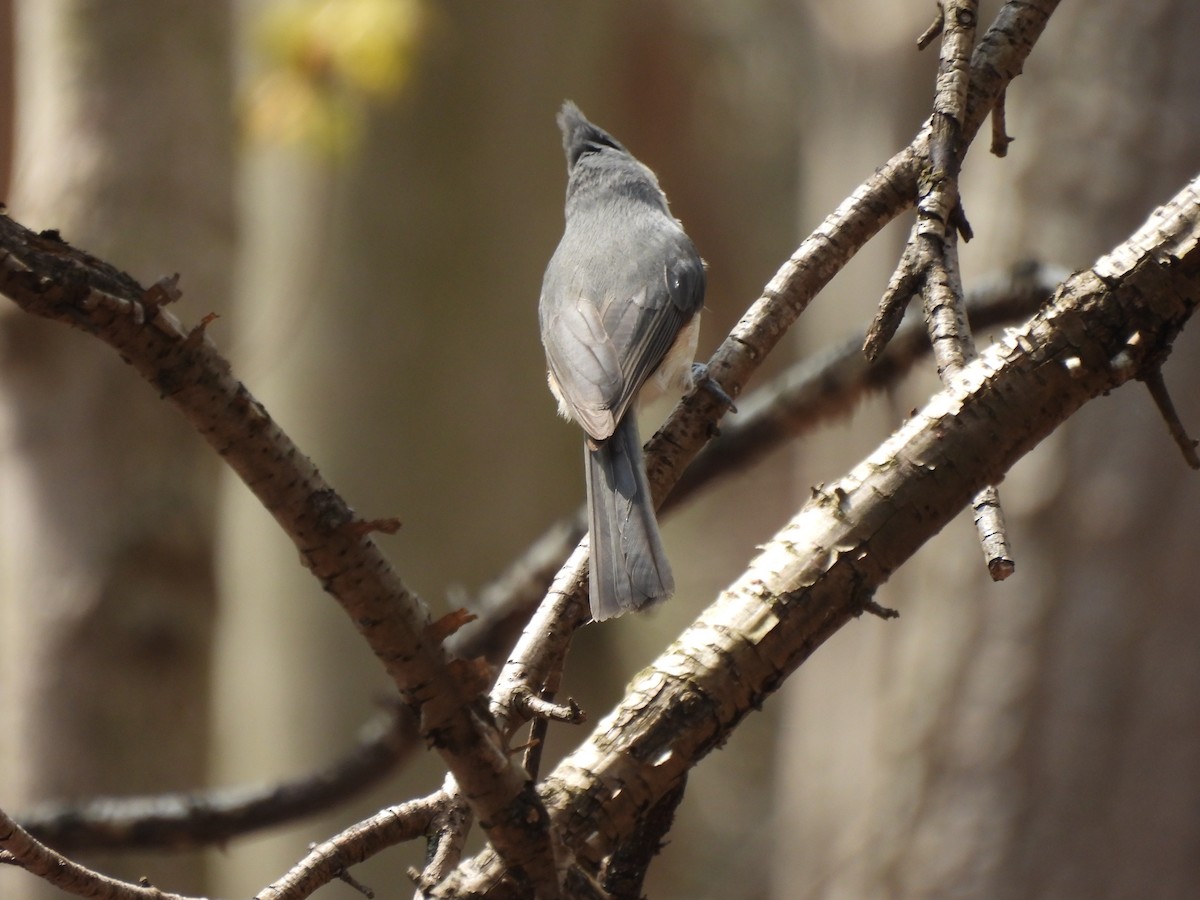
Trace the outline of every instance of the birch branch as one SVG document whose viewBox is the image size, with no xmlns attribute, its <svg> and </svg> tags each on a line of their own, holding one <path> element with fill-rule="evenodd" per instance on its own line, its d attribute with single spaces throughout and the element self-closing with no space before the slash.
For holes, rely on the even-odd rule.
<svg viewBox="0 0 1200 900">
<path fill-rule="evenodd" d="M 1045 310 L 986 349 L 916 415 L 843 479 L 819 491 L 758 555 L 749 568 L 661 657 L 637 675 L 620 704 L 540 787 L 562 841 L 577 852 L 579 861 L 598 868 L 642 816 L 676 788 L 696 762 L 724 743 L 739 722 L 764 702 L 817 647 L 852 619 L 871 609 L 873 592 L 929 538 L 939 531 L 984 484 L 998 482 L 1014 463 L 1086 403 L 1161 365 L 1178 333 L 1200 303 L 1200 177 L 1152 215 L 1144 227 L 1092 267 L 1066 280 Z M 502 883 L 500 862 L 487 851 L 461 869 L 462 880 L 445 883 L 436 896 L 517 897 Z"/>
</svg>

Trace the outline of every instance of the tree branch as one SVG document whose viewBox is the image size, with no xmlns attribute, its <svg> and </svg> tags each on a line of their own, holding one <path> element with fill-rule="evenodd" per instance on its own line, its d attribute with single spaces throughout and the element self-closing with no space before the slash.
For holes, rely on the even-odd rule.
<svg viewBox="0 0 1200 900">
<path fill-rule="evenodd" d="M 244 387 L 204 333 L 204 324 L 186 331 L 155 297 L 129 276 L 63 242 L 56 233 L 37 235 L 0 215 L 0 290 L 28 312 L 87 331 L 112 346 L 186 416 L 258 497 L 299 549 L 304 563 L 345 610 L 416 714 L 424 739 L 441 754 L 499 853 L 511 864 L 514 877 L 531 884 L 546 897 L 556 896 L 559 874 L 545 809 L 520 765 L 509 757 L 480 697 L 483 684 L 469 665 L 451 662 L 433 632 L 428 607 L 408 589 L 368 535 L 356 526 L 357 516 Z"/>
<path fill-rule="evenodd" d="M 15 818 L 31 835 L 59 850 L 161 848 L 175 850 L 215 843 L 332 808 L 386 776 L 421 746 L 415 723 L 407 708 L 397 706 L 382 712 L 364 725 L 354 749 L 322 770 L 276 785 L 139 797 L 95 798 L 77 803 L 45 804 Z M 865 393 L 893 384 L 930 349 L 926 335 L 915 321 L 903 326 L 878 360 L 869 364 L 860 352 L 863 336 L 851 337 L 840 347 L 799 363 L 776 380 L 749 395 L 740 414 L 688 469 L 662 508 L 671 509 L 723 475 L 744 470 L 787 441 L 796 439 L 831 418 L 848 415 Z M 560 564 L 585 528 L 577 516 L 554 525 L 483 594 L 479 619 L 452 636 L 447 644 L 455 655 L 503 660 L 511 645 L 513 624 L 529 614 Z M 1024 263 L 1006 274 L 985 280 L 971 295 L 967 305 L 973 330 L 979 330 L 1030 315 L 1052 294 L 1054 286 L 1068 275 L 1064 270 Z M 576 710 L 569 705 L 570 720 L 577 722 Z"/>
<path fill-rule="evenodd" d="M 420 746 L 415 724 L 406 707 L 394 707 L 378 714 L 362 728 L 358 744 L 345 756 L 324 769 L 277 785 L 140 797 L 95 798 L 75 804 L 45 804 L 15 818 L 34 837 L 62 851 L 86 849 L 184 848 L 214 843 L 328 809 L 384 777 Z M 753 391 L 741 405 L 741 412 L 690 466 L 663 505 L 664 510 L 675 507 L 724 474 L 744 470 L 786 442 L 798 438 L 829 419 L 849 415 L 864 394 L 893 385 L 931 348 L 924 332 L 914 320 L 902 327 L 878 360 L 869 364 L 860 351 L 864 336 L 850 337 L 839 347 L 798 363 L 771 383 Z M 457 656 L 503 661 L 511 647 L 514 631 L 536 605 L 566 555 L 586 529 L 581 512 L 556 523 L 479 596 L 478 618 L 450 637 L 448 647 Z M 1065 270 L 1024 262 L 1007 272 L 983 280 L 972 292 L 967 304 L 972 329 L 980 330 L 1033 314 L 1067 275 Z"/>
<path fill-rule="evenodd" d="M 540 788 L 563 840 L 594 866 L 622 842 L 629 824 L 668 795 L 698 760 L 722 744 L 745 715 L 756 709 L 826 639 L 864 610 L 876 588 L 963 507 L 983 484 L 998 481 L 1012 464 L 1086 403 L 1157 366 L 1200 301 L 1200 182 L 1197 178 L 1130 239 L 1061 287 L 1052 303 L 1022 327 L 986 349 L 918 413 L 845 478 L 819 492 L 761 552 L 748 569 L 659 659 L 638 674 L 621 703 Z M 518 896 L 497 883 L 503 869 L 486 853 L 464 868 L 453 897 L 487 890 L 489 898 Z"/>
<path fill-rule="evenodd" d="M 0 861 L 19 866 L 66 892 L 93 900 L 192 900 L 183 896 L 162 891 L 150 885 L 137 885 L 104 876 L 75 863 L 37 841 L 0 809 Z"/>
<path fill-rule="evenodd" d="M 813 298 L 881 228 L 915 202 L 919 166 L 928 153 L 931 125 L 927 123 L 911 144 L 882 166 L 832 213 L 777 272 L 708 363 L 708 372 L 734 399 Z M 560 571 L 544 604 L 519 640 L 491 695 L 492 710 L 511 732 L 520 722 L 509 693 L 519 684 L 536 691 L 554 669 L 560 668 L 569 644 L 569 634 L 588 620 L 586 538 Z M 964 153 L 993 105 L 1016 76 L 1058 2 L 1054 0 L 1014 0 L 1005 4 L 972 55 L 970 81 L 962 130 Z M 646 446 L 647 476 L 657 503 L 661 503 L 686 466 L 712 437 L 727 406 L 709 391 L 698 388 L 685 397 Z M 545 639 L 545 634 L 568 635 L 552 642 Z"/>
<path fill-rule="evenodd" d="M 234 837 L 314 814 L 346 802 L 349 798 L 382 780 L 421 747 L 415 721 L 407 709 L 398 706 L 378 714 L 363 726 L 359 739 L 350 752 L 323 769 L 273 785 L 136 797 L 97 797 L 77 803 L 43 804 L 16 818 L 32 836 L 64 852 L 85 849 L 118 849 L 157 848 L 177 850 L 224 842 Z"/>
<path fill-rule="evenodd" d="M 690 465 L 664 503 L 664 510 L 682 503 L 723 474 L 746 469 L 786 443 L 812 431 L 825 422 L 850 415 L 866 394 L 894 385 L 920 359 L 930 352 L 930 343 L 921 323 L 910 319 L 873 363 L 860 352 L 866 334 L 851 336 L 840 345 L 797 363 L 770 383 L 754 391 L 740 406 L 741 414 L 722 426 L 721 433 Z M 1057 285 L 1071 274 L 1062 268 L 1023 262 L 1008 272 L 982 281 L 968 298 L 967 311 L 971 327 L 978 330 L 1026 319 L 1052 296 Z"/>
<path fill-rule="evenodd" d="M 965 148 L 961 137 L 970 80 L 968 61 L 974 41 L 978 9 L 976 0 L 946 0 L 932 29 L 943 35 L 926 159 L 918 179 L 917 218 L 899 264 L 882 299 L 864 343 L 864 353 L 873 360 L 893 336 L 913 296 L 920 293 L 940 378 L 947 384 L 976 353 L 964 306 L 965 302 L 957 253 L 957 235 L 969 239 L 971 235 L 962 207 L 958 180 Z M 989 571 L 995 580 L 1004 580 L 1014 569 L 997 488 L 989 484 L 972 500 L 975 524 Z M 927 41 L 929 31 L 918 42 Z"/>
<path fill-rule="evenodd" d="M 353 866 L 396 844 L 420 838 L 427 832 L 435 814 L 445 799 L 445 792 L 439 791 L 430 796 L 385 809 L 312 848 L 307 856 L 281 877 L 256 895 L 254 900 L 303 900 L 321 887 L 338 878 Z"/>
<path fill-rule="evenodd" d="M 430 637 L 428 611 L 383 559 L 348 506 L 334 493 L 243 387 L 234 380 L 200 327 L 186 333 L 155 297 L 121 273 L 64 245 L 55 235 L 34 236 L 0 216 L 0 288 L 31 312 L 64 321 L 105 339 L 172 400 L 243 477 L 300 548 L 306 563 L 346 610 L 420 718 L 422 735 L 441 753 L 490 833 L 489 837 L 512 874 L 549 896 L 556 892 L 558 873 L 546 812 L 519 767 L 505 755 L 503 738 L 477 700 L 475 672 L 448 662 L 439 641 Z M 911 202 L 918 147 L 929 138 L 927 127 L 908 149 L 895 157 L 833 214 L 780 271 L 713 359 L 710 373 L 735 396 L 810 300 L 867 240 Z M 975 53 L 964 134 L 972 134 L 1020 66 L 1056 2 L 1008 3 Z M 651 444 L 648 462 L 656 495 L 661 497 L 682 467 L 707 440 L 723 407 L 703 392 L 689 396 Z M 586 578 L 586 542 L 559 576 L 553 625 L 573 628 L 586 619 L 577 610 Z M 516 682 L 537 689 L 560 662 L 566 644 L 514 657 L 524 673 Z M 508 711 L 503 694 L 492 693 L 493 707 Z"/>
</svg>

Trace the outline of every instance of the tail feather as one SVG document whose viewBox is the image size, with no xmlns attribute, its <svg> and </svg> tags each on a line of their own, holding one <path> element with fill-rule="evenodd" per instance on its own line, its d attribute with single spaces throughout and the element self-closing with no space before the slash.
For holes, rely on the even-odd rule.
<svg viewBox="0 0 1200 900">
<path fill-rule="evenodd" d="M 667 598 L 674 590 L 673 576 L 663 547 L 643 464 L 641 444 L 634 416 L 626 415 L 612 436 L 597 448 L 585 446 L 591 563 L 590 568 L 590 597 L 593 620 L 599 621 L 648 607 Z"/>
</svg>

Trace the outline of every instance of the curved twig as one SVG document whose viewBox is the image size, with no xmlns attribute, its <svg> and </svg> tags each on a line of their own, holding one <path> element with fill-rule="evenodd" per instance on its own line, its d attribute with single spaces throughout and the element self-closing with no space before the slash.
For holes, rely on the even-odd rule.
<svg viewBox="0 0 1200 900">
<path fill-rule="evenodd" d="M 149 885 L 134 884 L 105 876 L 70 860 L 36 840 L 0 808 L 0 852 L 9 854 L 2 861 L 21 867 L 67 893 L 96 900 L 194 900 L 183 896 L 166 892 Z"/>
<path fill-rule="evenodd" d="M 446 797 L 441 790 L 430 796 L 385 809 L 312 848 L 308 855 L 280 878 L 255 895 L 255 900 L 303 900 L 321 887 L 338 878 L 344 872 L 390 846 L 418 838 L 425 834 L 437 810 Z"/>
</svg>

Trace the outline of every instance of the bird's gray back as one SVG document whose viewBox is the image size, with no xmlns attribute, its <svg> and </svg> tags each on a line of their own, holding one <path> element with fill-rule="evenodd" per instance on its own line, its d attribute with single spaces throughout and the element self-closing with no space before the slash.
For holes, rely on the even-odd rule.
<svg viewBox="0 0 1200 900">
<path fill-rule="evenodd" d="M 703 264 L 693 244 L 664 206 L 634 190 L 608 190 L 601 196 L 589 197 L 578 192 L 568 200 L 565 232 L 545 273 L 539 308 L 543 338 L 552 374 L 576 418 L 596 441 L 608 438 L 644 382 L 654 372 L 679 332 L 703 304 L 705 281 Z"/>
</svg>

